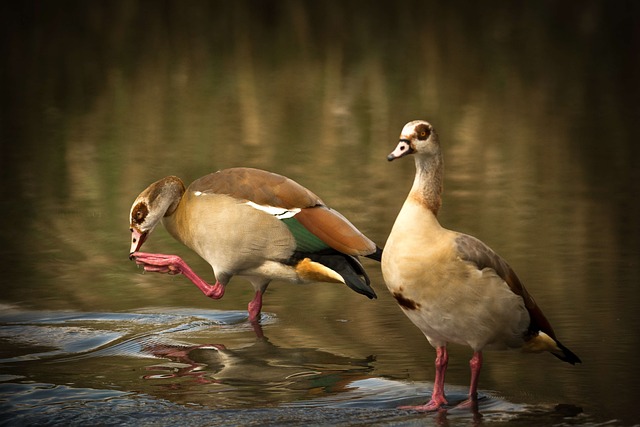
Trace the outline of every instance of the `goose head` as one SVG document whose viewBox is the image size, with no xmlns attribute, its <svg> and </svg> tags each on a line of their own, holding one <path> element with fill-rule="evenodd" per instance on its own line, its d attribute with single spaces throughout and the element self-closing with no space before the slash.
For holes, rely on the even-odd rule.
<svg viewBox="0 0 640 427">
<path fill-rule="evenodd" d="M 435 130 L 431 124 L 422 120 L 416 120 L 406 124 L 402 130 L 400 135 L 399 142 L 394 151 L 387 156 L 387 160 L 390 161 L 413 154 L 430 157 L 439 155 L 440 151 L 439 139 Z"/>
<path fill-rule="evenodd" d="M 174 176 L 170 176 L 161 179 L 148 186 L 135 200 L 132 205 L 130 212 L 130 230 L 132 234 L 131 243 L 130 255 L 138 251 L 149 235 L 164 216 L 170 215 L 175 211 L 185 190 L 185 186 L 180 178 Z"/>
<path fill-rule="evenodd" d="M 430 123 L 422 120 L 408 122 L 402 129 L 398 143 L 394 151 L 386 157 L 390 161 L 409 155 L 414 155 L 416 170 L 413 186 L 410 192 L 412 199 L 421 203 L 436 216 L 441 206 L 441 196 L 443 189 L 443 181 L 444 165 L 438 136 L 433 127 Z"/>
</svg>

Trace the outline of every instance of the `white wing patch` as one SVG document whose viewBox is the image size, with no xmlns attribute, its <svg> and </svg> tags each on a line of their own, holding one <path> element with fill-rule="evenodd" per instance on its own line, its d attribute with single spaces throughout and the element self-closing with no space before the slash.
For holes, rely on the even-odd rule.
<svg viewBox="0 0 640 427">
<path fill-rule="evenodd" d="M 294 217 L 298 213 L 302 210 L 298 208 L 291 209 L 287 209 L 279 207 L 260 205 L 250 201 L 247 201 L 246 204 L 254 208 L 267 213 L 274 216 L 279 219 L 285 219 Z"/>
</svg>

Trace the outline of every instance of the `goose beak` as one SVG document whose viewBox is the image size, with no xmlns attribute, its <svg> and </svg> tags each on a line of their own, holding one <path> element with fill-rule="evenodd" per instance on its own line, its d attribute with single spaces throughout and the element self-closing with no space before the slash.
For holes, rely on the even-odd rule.
<svg viewBox="0 0 640 427">
<path fill-rule="evenodd" d="M 400 139 L 398 144 L 394 151 L 387 156 L 387 160 L 390 161 L 400 158 L 413 153 L 414 151 L 410 144 L 410 140 L 406 139 Z"/>
<path fill-rule="evenodd" d="M 148 232 L 144 232 L 142 233 L 135 228 L 132 228 L 131 231 L 132 235 L 131 238 L 130 259 L 133 259 L 133 253 L 137 252 L 145 241 L 148 235 Z"/>
</svg>

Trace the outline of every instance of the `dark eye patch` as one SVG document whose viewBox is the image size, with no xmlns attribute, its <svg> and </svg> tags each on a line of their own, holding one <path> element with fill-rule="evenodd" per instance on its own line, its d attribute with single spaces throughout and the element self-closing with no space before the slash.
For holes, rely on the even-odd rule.
<svg viewBox="0 0 640 427">
<path fill-rule="evenodd" d="M 431 133 L 431 129 L 426 125 L 425 124 L 421 124 L 416 127 L 416 133 L 419 140 L 424 140 L 428 139 Z"/>
<path fill-rule="evenodd" d="M 149 212 L 149 210 L 146 204 L 147 203 L 142 202 L 138 204 L 137 204 L 132 211 L 132 215 L 131 219 L 133 223 L 138 224 L 139 224 L 143 223 L 147 216 Z"/>
</svg>

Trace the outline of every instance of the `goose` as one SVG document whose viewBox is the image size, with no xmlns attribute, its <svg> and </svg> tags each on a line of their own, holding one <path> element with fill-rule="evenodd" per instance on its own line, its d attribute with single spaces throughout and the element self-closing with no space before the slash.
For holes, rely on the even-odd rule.
<svg viewBox="0 0 640 427">
<path fill-rule="evenodd" d="M 282 175 L 254 168 L 230 168 L 206 175 L 194 181 L 186 189 L 182 180 L 175 176 L 168 176 L 151 184 L 137 196 L 130 210 L 131 247 L 129 256 L 146 271 L 173 274 L 182 274 L 191 281 L 208 297 L 218 299 L 223 296 L 227 285 L 233 276 L 244 276 L 253 286 L 256 294 L 248 306 L 249 320 L 256 323 L 260 317 L 263 296 L 270 282 L 275 279 L 298 283 L 325 282 L 345 284 L 353 290 L 372 299 L 377 298 L 368 276 L 357 257 L 363 256 L 380 261 L 382 250 L 336 210 L 330 208 L 316 195 L 298 183 Z M 210 285 L 191 269 L 180 256 L 140 252 L 140 248 L 160 221 L 174 238 L 195 252 L 212 266 L 216 282 Z"/>
<path fill-rule="evenodd" d="M 581 363 L 580 358 L 559 342 L 550 324 L 539 307 L 506 261 L 481 241 L 471 236 L 443 228 L 437 220 L 443 188 L 443 159 L 438 136 L 432 125 L 426 121 L 416 120 L 408 123 L 403 127 L 396 149 L 386 157 L 389 161 L 413 155 L 416 168 L 413 184 L 392 228 L 382 256 L 381 267 L 386 286 L 406 316 L 419 328 L 436 351 L 434 387 L 429 401 L 423 405 L 401 407 L 421 411 L 435 411 L 448 405 L 444 390 L 445 376 L 448 362 L 447 343 L 454 343 L 471 347 L 473 355 L 470 361 L 471 379 L 468 398 L 455 407 L 477 408 L 477 389 L 484 349 L 520 348 L 527 352 L 549 352 L 560 359 L 571 364 Z"/>
</svg>

